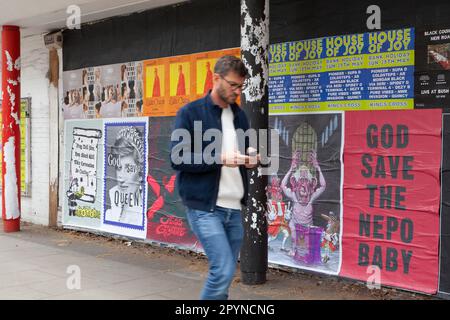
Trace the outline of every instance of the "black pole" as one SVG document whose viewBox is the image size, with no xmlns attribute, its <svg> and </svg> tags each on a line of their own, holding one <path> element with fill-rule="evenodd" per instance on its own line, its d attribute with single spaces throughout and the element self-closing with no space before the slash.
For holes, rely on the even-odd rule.
<svg viewBox="0 0 450 320">
<path fill-rule="evenodd" d="M 250 123 L 250 128 L 258 130 L 268 130 L 268 78 L 269 20 L 269 0 L 241 0 L 241 57 L 249 71 L 249 85 L 241 95 L 241 104 L 246 113 Z M 266 282 L 266 274 L 268 266 L 267 241 L 266 198 L 267 175 L 258 174 L 258 169 L 251 169 L 249 173 L 250 182 L 249 187 L 248 203 L 243 213 L 244 237 L 240 258 L 241 279 L 244 284 L 249 285 L 262 284 Z M 258 151 L 261 152 L 264 144 L 268 145 L 267 141 L 259 141 Z"/>
</svg>

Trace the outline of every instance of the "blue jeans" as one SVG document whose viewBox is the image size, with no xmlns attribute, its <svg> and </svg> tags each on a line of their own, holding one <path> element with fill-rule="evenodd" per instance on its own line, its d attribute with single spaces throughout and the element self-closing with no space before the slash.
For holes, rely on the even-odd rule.
<svg viewBox="0 0 450 320">
<path fill-rule="evenodd" d="M 226 300 L 228 297 L 228 290 L 236 271 L 237 261 L 243 238 L 243 228 L 241 214 L 240 210 L 217 207 L 214 212 L 208 212 L 187 208 L 187 216 L 190 227 L 202 245 L 208 259 L 209 267 L 208 276 L 201 294 L 200 299 L 205 300 Z"/>
</svg>

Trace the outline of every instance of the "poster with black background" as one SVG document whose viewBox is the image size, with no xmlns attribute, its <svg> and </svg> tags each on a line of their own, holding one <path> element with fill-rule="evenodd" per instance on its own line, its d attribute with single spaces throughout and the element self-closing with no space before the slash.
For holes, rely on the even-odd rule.
<svg viewBox="0 0 450 320">
<path fill-rule="evenodd" d="M 450 111 L 450 23 L 449 26 L 434 27 L 430 27 L 426 29 L 416 29 L 415 66 L 416 66 L 415 79 L 415 108 L 442 108 L 446 112 Z"/>
</svg>

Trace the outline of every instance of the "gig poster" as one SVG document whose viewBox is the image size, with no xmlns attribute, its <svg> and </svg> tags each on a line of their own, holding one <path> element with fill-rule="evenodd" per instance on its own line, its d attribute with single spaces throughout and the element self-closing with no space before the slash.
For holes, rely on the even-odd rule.
<svg viewBox="0 0 450 320">
<path fill-rule="evenodd" d="M 269 108 L 270 114 L 346 110 L 359 110 L 412 109 L 414 94 L 414 29 L 410 28 L 320 38 L 288 42 L 270 45 L 269 56 Z"/>
<path fill-rule="evenodd" d="M 429 28 L 417 30 L 416 53 L 415 95 L 415 108 L 439 108 L 448 113 L 450 109 L 450 32 L 450 28 L 445 26 L 430 26 Z"/>
</svg>

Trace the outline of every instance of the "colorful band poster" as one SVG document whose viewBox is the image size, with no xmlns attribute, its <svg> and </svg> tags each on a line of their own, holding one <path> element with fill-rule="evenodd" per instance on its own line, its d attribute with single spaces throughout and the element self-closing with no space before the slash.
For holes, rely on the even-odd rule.
<svg viewBox="0 0 450 320">
<path fill-rule="evenodd" d="M 63 216 L 63 224 L 78 227 L 95 229 L 99 229 L 101 225 L 101 215 L 103 203 L 103 120 L 72 120 L 65 123 L 65 159 L 64 163 Z"/>
<path fill-rule="evenodd" d="M 143 60 L 144 68 L 144 99 L 143 116 L 175 116 L 178 109 L 187 103 L 202 97 L 212 88 L 213 82 L 214 65 L 218 58 L 224 55 L 231 55 L 240 56 L 240 48 L 228 49 L 194 54 L 170 57 L 147 60 Z"/>
<path fill-rule="evenodd" d="M 113 233 L 136 238 L 145 239 L 146 235 L 146 207 L 147 191 L 145 178 L 147 174 L 147 162 L 148 118 L 132 118 L 125 121 L 104 120 L 104 127 L 104 196 L 103 220 L 102 230 Z"/>
<path fill-rule="evenodd" d="M 267 190 L 268 246 L 269 250 L 268 257 L 270 263 L 335 275 L 339 273 L 341 263 L 342 193 L 342 178 L 343 112 L 330 113 L 285 115 L 271 115 L 270 120 L 270 127 L 278 132 L 280 137 L 280 166 L 277 173 L 269 178 L 269 184 Z"/>
<path fill-rule="evenodd" d="M 415 98 L 415 108 L 440 108 L 448 112 L 450 111 L 450 30 L 447 26 L 436 27 L 436 26 L 430 27 L 425 30 L 417 30 L 416 49 Z"/>
<path fill-rule="evenodd" d="M 270 114 L 346 110 L 368 110 L 413 109 L 414 105 L 414 29 L 409 27 L 404 29 L 374 32 L 359 34 L 336 36 L 282 43 L 270 45 L 269 56 L 269 110 Z"/>
<path fill-rule="evenodd" d="M 437 292 L 438 277 L 440 181 L 441 147 L 441 110 L 437 109 L 422 110 L 351 112 L 346 112 L 344 159 L 344 190 L 343 258 L 340 276 L 391 286 L 432 294 Z"/>
</svg>

